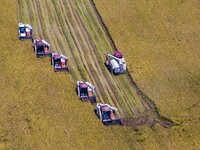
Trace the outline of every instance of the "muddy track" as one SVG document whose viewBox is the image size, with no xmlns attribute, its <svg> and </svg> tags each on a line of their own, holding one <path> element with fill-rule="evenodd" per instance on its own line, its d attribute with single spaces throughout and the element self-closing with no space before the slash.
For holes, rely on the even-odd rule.
<svg viewBox="0 0 200 150">
<path fill-rule="evenodd" d="M 117 76 L 113 76 L 107 69 L 104 64 L 105 60 L 105 55 L 108 53 L 113 53 L 116 49 L 115 45 L 97 10 L 96 9 L 93 1 L 76 0 L 70 0 L 66 1 L 60 0 L 56 1 L 52 0 L 47 3 L 45 0 L 36 1 L 38 0 L 26 0 L 24 5 L 28 7 L 20 7 L 24 9 L 31 9 L 31 11 L 25 10 L 28 20 L 30 20 L 30 24 L 34 23 L 35 25 L 34 30 L 36 38 L 44 38 L 49 41 L 52 47 L 52 51 L 58 52 L 68 56 L 70 64 L 71 75 L 75 82 L 78 80 L 87 80 L 95 85 L 97 98 L 99 102 L 103 102 L 108 103 L 118 108 L 121 116 L 126 117 L 133 117 L 150 116 L 154 118 L 158 118 L 156 108 L 150 100 L 144 96 L 135 83 L 128 72 L 125 74 Z M 34 22 L 29 18 L 36 18 Z"/>
</svg>

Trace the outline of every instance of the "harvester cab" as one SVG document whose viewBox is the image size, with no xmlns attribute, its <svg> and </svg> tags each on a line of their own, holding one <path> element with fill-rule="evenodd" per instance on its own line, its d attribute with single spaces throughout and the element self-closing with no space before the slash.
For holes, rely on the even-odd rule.
<svg viewBox="0 0 200 150">
<path fill-rule="evenodd" d="M 117 109 L 118 108 L 112 107 L 108 104 L 97 103 L 95 110 L 96 115 L 97 115 L 103 124 L 108 125 L 112 125 L 117 124 L 122 125 L 122 120 L 118 117 L 116 113 Z"/>
<path fill-rule="evenodd" d="M 65 56 L 61 54 L 56 53 L 52 53 L 51 56 L 51 63 L 53 67 L 55 72 L 68 71 L 69 72 L 68 62 L 68 58 Z"/>
<path fill-rule="evenodd" d="M 33 41 L 34 45 L 34 50 L 37 56 L 37 57 L 44 56 L 51 56 L 50 47 L 50 45 L 47 41 L 43 40 L 34 39 Z"/>
<path fill-rule="evenodd" d="M 94 95 L 95 89 L 95 87 L 90 83 L 89 82 L 77 81 L 77 88 L 76 88 L 78 96 L 79 96 L 82 101 L 89 101 L 93 103 L 97 102 L 96 101 L 96 96 Z"/>
<path fill-rule="evenodd" d="M 20 22 L 18 25 L 18 29 L 19 39 L 22 40 L 28 39 L 32 39 L 33 35 L 32 37 L 32 27 L 28 24 L 24 24 Z"/>
<path fill-rule="evenodd" d="M 120 52 L 114 52 L 114 55 L 108 54 L 106 56 L 106 60 L 105 64 L 108 68 L 110 72 L 114 74 L 118 74 L 125 73 L 126 69 L 126 63 L 124 58 L 123 57 L 122 53 Z"/>
</svg>

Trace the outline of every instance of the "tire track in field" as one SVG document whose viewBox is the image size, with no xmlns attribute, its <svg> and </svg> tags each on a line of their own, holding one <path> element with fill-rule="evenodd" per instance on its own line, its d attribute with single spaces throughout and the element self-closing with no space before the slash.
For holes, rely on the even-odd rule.
<svg viewBox="0 0 200 150">
<path fill-rule="evenodd" d="M 91 1 L 85 1 L 81 0 L 77 1 L 71 0 L 66 1 L 60 0 L 55 1 L 55 0 L 48 1 L 42 0 L 26 0 L 26 4 L 28 7 L 24 9 L 32 8 L 33 10 L 28 13 L 27 14 L 31 23 L 30 15 L 33 15 L 35 18 L 37 28 L 35 35 L 40 37 L 35 38 L 43 38 L 48 39 L 50 43 L 53 51 L 60 52 L 68 56 L 72 76 L 74 80 L 87 80 L 95 85 L 98 99 L 102 102 L 105 102 L 115 106 L 119 109 L 121 115 L 126 116 L 139 117 L 137 116 L 152 114 L 152 109 L 148 104 L 140 100 L 142 99 L 141 95 L 137 95 L 138 91 L 133 89 L 133 84 L 129 75 L 127 74 L 116 76 L 111 75 L 104 65 L 105 57 L 105 53 L 112 53 L 115 48 L 110 42 L 104 29 L 98 19 L 98 15 L 96 14 L 95 10 L 91 4 Z"/>
</svg>

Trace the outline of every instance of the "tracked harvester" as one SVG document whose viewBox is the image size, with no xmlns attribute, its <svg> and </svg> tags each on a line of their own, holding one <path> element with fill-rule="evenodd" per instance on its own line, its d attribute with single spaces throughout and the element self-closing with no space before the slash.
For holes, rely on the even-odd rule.
<svg viewBox="0 0 200 150">
<path fill-rule="evenodd" d="M 82 101 L 89 101 L 93 103 L 97 102 L 96 101 L 96 96 L 94 95 L 95 91 L 95 87 L 90 83 L 89 82 L 77 81 L 77 88 L 76 88 L 78 96 L 79 96 Z"/>
<path fill-rule="evenodd" d="M 126 71 L 126 63 L 124 58 L 123 57 L 122 53 L 117 51 L 118 52 L 114 52 L 114 55 L 108 54 L 106 56 L 106 60 L 105 64 L 109 70 L 109 71 L 115 75 L 125 73 Z"/>
<path fill-rule="evenodd" d="M 18 25 L 18 29 L 19 39 L 21 40 L 32 39 L 33 37 L 32 29 L 31 25 L 27 24 L 24 24 L 20 22 Z"/>
<path fill-rule="evenodd" d="M 68 60 L 69 59 L 65 56 L 61 54 L 56 53 L 52 53 L 51 56 L 51 63 L 53 67 L 55 72 L 62 72 L 67 71 L 69 74 Z"/>
<path fill-rule="evenodd" d="M 51 56 L 50 47 L 50 45 L 47 41 L 43 40 L 34 39 L 33 41 L 34 45 L 34 50 L 36 54 L 37 57 L 44 56 Z"/>
<path fill-rule="evenodd" d="M 118 117 L 116 113 L 117 109 L 118 108 L 112 107 L 108 104 L 97 103 L 95 110 L 96 115 L 97 115 L 103 124 L 108 125 L 112 125 L 117 124 L 122 125 L 122 120 Z"/>
</svg>

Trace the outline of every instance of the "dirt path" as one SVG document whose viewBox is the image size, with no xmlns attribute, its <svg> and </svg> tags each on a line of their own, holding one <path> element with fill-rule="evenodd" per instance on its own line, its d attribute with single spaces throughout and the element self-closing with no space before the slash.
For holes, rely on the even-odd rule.
<svg viewBox="0 0 200 150">
<path fill-rule="evenodd" d="M 22 10 L 28 12 L 26 17 L 30 20 L 30 24 L 34 24 L 34 33 L 36 38 L 44 38 L 49 41 L 52 47 L 52 51 L 62 53 L 69 58 L 71 74 L 75 82 L 78 80 L 87 80 L 95 85 L 97 98 L 99 102 L 105 102 L 117 107 L 122 117 L 137 117 L 146 116 L 157 117 L 157 111 L 153 104 L 141 94 L 141 92 L 134 83 L 128 72 L 122 75 L 116 76 L 111 75 L 110 73 L 104 65 L 105 57 L 106 53 L 113 53 L 116 49 L 109 36 L 109 33 L 106 31 L 101 19 L 96 10 L 94 4 L 90 1 L 79 0 L 75 1 L 70 0 L 68 1 L 59 0 L 55 1 L 54 0 L 47 2 L 43 0 L 38 1 L 36 0 L 27 0 L 25 4 L 28 7 L 20 7 L 27 10 L 29 8 L 33 11 Z M 36 18 L 34 21 L 29 17 Z"/>
</svg>

